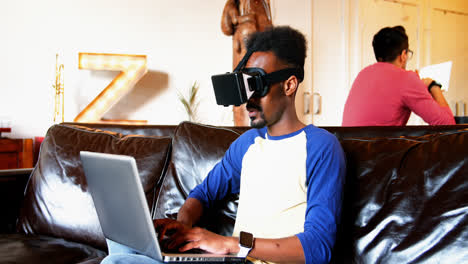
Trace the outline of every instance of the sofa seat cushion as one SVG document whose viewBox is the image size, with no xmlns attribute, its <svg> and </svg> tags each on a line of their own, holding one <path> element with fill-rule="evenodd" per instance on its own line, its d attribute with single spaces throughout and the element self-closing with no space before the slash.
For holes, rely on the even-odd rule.
<svg viewBox="0 0 468 264">
<path fill-rule="evenodd" d="M 183 122 L 177 128 L 173 137 L 171 158 L 161 191 L 157 201 L 154 218 L 176 218 L 177 213 L 187 197 L 190 191 L 197 185 L 202 182 L 214 165 L 221 160 L 230 145 L 244 131 L 240 130 L 210 126 L 187 122 Z M 219 210 L 210 210 L 210 214 L 206 214 L 199 224 L 199 225 L 219 234 L 231 235 L 236 215 L 238 196 L 233 196 L 224 201 L 219 204 Z"/>
<path fill-rule="evenodd" d="M 334 255 L 336 263 L 352 260 L 356 263 L 460 263 L 468 259 L 468 230 L 466 226 L 468 222 L 468 129 L 453 132 L 439 133 L 419 137 L 355 138 L 343 138 L 341 142 L 347 157 L 347 174 L 341 232 L 339 233 L 337 247 Z"/>
<path fill-rule="evenodd" d="M 10 234 L 6 235 L 0 235 L 0 249 L 1 263 L 16 263 L 21 264 L 46 263 L 50 264 L 79 263 L 85 263 L 89 264 L 94 263 L 99 263 L 105 255 L 105 252 L 83 244 L 67 241 L 63 239 L 44 236 L 17 234 Z"/>
<path fill-rule="evenodd" d="M 80 151 L 88 151 L 127 155 L 135 157 L 140 176 L 149 206 L 149 208 L 153 208 L 156 196 L 164 174 L 171 141 L 170 137 L 158 137 L 131 135 L 126 136 L 118 133 L 87 128 L 78 126 L 54 125 L 48 131 L 42 144 L 37 164 L 32 173 L 27 186 L 18 224 L 19 231 L 28 234 L 44 235 L 63 238 L 67 240 L 87 244 L 102 249 L 106 249 L 106 245 L 92 199 L 90 195 L 79 156 Z"/>
</svg>

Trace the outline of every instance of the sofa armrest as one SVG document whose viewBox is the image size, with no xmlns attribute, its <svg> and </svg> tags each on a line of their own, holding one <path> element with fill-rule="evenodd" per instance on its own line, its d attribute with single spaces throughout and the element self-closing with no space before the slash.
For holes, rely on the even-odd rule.
<svg viewBox="0 0 468 264">
<path fill-rule="evenodd" d="M 26 169 L 16 169 L 0 170 L 0 210 L 2 217 L 0 217 L 0 234 L 5 233 L 16 233 L 16 223 L 22 202 L 24 195 L 24 191 L 28 180 L 33 169 L 31 167 Z"/>
</svg>

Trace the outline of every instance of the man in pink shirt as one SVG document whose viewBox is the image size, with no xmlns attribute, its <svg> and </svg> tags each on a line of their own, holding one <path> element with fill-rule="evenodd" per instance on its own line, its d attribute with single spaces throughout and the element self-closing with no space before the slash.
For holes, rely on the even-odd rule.
<svg viewBox="0 0 468 264">
<path fill-rule="evenodd" d="M 382 28 L 374 37 L 372 44 L 376 58 L 378 62 L 363 69 L 356 78 L 352 86 L 345 105 L 342 126 L 402 126 L 406 124 L 412 111 L 424 119 L 429 125 L 442 125 L 455 124 L 454 117 L 442 93 L 440 85 L 428 77 L 421 80 L 417 72 L 406 71 L 406 64 L 413 52 L 409 49 L 408 38 L 402 26 Z"/>
</svg>

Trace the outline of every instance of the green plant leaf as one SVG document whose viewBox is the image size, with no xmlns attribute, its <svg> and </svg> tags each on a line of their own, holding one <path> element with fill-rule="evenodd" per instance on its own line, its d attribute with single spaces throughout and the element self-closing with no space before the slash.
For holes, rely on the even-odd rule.
<svg viewBox="0 0 468 264">
<path fill-rule="evenodd" d="M 189 91 L 188 97 L 186 98 L 179 90 L 178 93 L 178 97 L 180 102 L 181 102 L 185 109 L 187 113 L 188 117 L 190 121 L 195 121 L 196 119 L 196 113 L 199 103 L 197 99 L 197 95 L 199 90 L 199 84 L 195 81 L 192 85 Z"/>
</svg>

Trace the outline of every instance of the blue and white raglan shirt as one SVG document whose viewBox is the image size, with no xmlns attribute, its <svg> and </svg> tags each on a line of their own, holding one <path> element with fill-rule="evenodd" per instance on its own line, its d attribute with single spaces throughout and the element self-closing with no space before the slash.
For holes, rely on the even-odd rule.
<svg viewBox="0 0 468 264">
<path fill-rule="evenodd" d="M 300 130 L 283 136 L 268 136 L 266 128 L 249 130 L 232 143 L 222 160 L 213 168 L 203 182 L 191 191 L 189 197 L 198 199 L 206 208 L 210 208 L 218 200 L 223 199 L 226 195 L 239 193 L 239 204 L 233 236 L 238 236 L 241 231 L 251 232 L 257 238 L 281 238 L 296 235 L 301 243 L 307 263 L 328 263 L 331 258 L 331 253 L 335 240 L 338 219 L 341 211 L 342 195 L 345 173 L 345 159 L 343 151 L 336 137 L 325 130 L 309 125 Z"/>
</svg>

